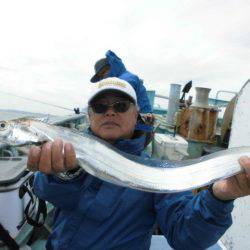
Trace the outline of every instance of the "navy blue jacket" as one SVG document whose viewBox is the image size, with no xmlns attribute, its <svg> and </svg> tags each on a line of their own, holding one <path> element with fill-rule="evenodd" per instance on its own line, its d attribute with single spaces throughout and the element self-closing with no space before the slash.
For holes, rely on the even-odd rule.
<svg viewBox="0 0 250 250">
<path fill-rule="evenodd" d="M 117 77 L 126 81 L 130 83 L 135 90 L 137 96 L 138 102 L 138 104 L 140 108 L 140 113 L 152 113 L 152 108 L 150 104 L 149 98 L 148 98 L 146 90 L 143 84 L 143 81 L 136 75 L 126 70 L 125 66 L 122 61 L 115 53 L 110 50 L 109 49 L 106 53 L 106 58 L 107 58 L 110 65 L 110 71 L 107 77 Z"/>
<path fill-rule="evenodd" d="M 155 223 L 157 222 L 169 243 L 175 249 L 204 249 L 211 245 L 215 244 L 231 224 L 231 212 L 233 208 L 232 202 L 224 203 L 214 198 L 209 191 L 203 191 L 194 197 L 191 192 L 187 192 L 172 194 L 157 194 L 144 192 L 118 186 L 102 181 L 86 173 L 73 180 L 65 182 L 52 175 L 49 176 L 38 172 L 35 177 L 34 188 L 37 196 L 52 203 L 56 208 L 53 232 L 49 238 L 47 245 L 47 249 L 65 250 L 100 249 L 137 249 L 149 249 L 151 237 Z M 144 141 L 142 137 L 137 139 L 119 141 L 115 146 L 125 152 L 137 155 L 141 155 L 144 145 Z"/>
</svg>

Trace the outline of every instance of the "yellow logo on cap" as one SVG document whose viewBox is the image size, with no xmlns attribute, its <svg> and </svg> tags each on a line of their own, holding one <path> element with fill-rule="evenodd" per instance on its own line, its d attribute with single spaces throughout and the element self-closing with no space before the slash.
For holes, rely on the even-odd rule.
<svg viewBox="0 0 250 250">
<path fill-rule="evenodd" d="M 98 88 L 102 88 L 104 86 L 111 85 L 118 86 L 124 88 L 126 88 L 126 84 L 125 83 L 113 80 L 112 80 L 105 82 L 101 82 L 98 84 Z"/>
</svg>

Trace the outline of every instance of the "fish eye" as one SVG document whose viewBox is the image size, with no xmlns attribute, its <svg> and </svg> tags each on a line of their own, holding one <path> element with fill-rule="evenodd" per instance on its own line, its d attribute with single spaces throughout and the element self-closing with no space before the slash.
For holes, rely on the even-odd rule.
<svg viewBox="0 0 250 250">
<path fill-rule="evenodd" d="M 0 130 L 4 130 L 5 129 L 7 125 L 6 122 L 0 122 Z"/>
</svg>

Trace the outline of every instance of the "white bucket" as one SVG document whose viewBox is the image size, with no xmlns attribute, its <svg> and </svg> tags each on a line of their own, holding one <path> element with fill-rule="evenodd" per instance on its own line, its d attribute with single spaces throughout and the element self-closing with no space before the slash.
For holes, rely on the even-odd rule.
<svg viewBox="0 0 250 250">
<path fill-rule="evenodd" d="M 182 137 L 178 135 L 172 136 L 174 135 L 166 134 L 162 134 L 156 133 L 154 136 L 154 142 L 153 157 L 155 157 L 161 159 L 165 159 L 169 160 L 178 161 L 182 160 L 185 156 L 188 156 L 187 149 L 188 151 L 188 142 Z"/>
</svg>

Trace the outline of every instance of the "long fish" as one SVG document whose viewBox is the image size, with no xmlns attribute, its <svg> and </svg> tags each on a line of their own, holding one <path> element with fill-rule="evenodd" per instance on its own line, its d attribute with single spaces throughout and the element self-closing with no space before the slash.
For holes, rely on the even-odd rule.
<svg viewBox="0 0 250 250">
<path fill-rule="evenodd" d="M 33 119 L 16 119 L 18 120 L 4 121 L 0 121 L 0 141 L 3 145 L 18 146 L 33 144 L 37 144 L 49 141 L 53 141 L 57 138 L 61 138 L 65 142 L 71 142 L 75 150 L 79 165 L 87 172 L 96 177 L 114 184 L 144 191 L 160 193 L 169 193 L 189 190 L 207 185 L 219 180 L 232 176 L 243 171 L 237 159 L 243 155 L 250 156 L 250 147 L 242 147 L 223 150 L 200 158 L 178 162 L 164 161 L 149 159 L 144 159 L 121 152 L 106 142 L 94 136 L 83 133 L 79 133 L 63 127 L 53 125 Z"/>
</svg>

